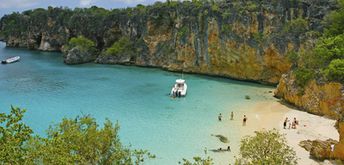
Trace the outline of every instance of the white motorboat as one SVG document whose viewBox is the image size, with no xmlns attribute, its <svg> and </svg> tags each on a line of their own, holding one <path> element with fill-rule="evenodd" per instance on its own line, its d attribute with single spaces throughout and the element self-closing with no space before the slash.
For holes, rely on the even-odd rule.
<svg viewBox="0 0 344 165">
<path fill-rule="evenodd" d="M 174 97 L 179 97 L 186 96 L 187 90 L 187 85 L 184 79 L 177 79 L 175 84 L 172 88 L 170 95 Z"/>
<path fill-rule="evenodd" d="M 4 64 L 8 64 L 16 62 L 20 60 L 20 56 L 13 56 L 15 57 L 11 57 L 5 60 L 2 60 L 1 63 Z"/>
</svg>

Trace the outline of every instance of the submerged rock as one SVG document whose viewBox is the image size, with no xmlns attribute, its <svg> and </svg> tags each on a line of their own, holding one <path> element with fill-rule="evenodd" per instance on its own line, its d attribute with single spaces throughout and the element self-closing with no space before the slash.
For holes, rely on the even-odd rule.
<svg viewBox="0 0 344 165">
<path fill-rule="evenodd" d="M 225 143 L 229 143 L 229 142 L 228 138 L 222 135 L 211 135 L 217 137 L 221 142 Z"/>
</svg>

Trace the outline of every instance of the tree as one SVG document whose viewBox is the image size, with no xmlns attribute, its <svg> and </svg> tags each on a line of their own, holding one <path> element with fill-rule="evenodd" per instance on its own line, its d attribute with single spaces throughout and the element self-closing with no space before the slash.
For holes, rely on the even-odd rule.
<svg viewBox="0 0 344 165">
<path fill-rule="evenodd" d="M 337 0 L 338 5 L 338 9 L 333 11 L 325 18 L 324 25 L 326 26 L 325 33 L 326 36 L 332 36 L 336 35 L 343 34 L 344 30 L 344 0 Z"/>
<path fill-rule="evenodd" d="M 122 145 L 118 136 L 119 126 L 118 124 L 113 125 L 108 119 L 100 129 L 94 118 L 88 116 L 78 117 L 74 119 L 63 119 L 62 122 L 54 126 L 49 126 L 47 137 L 32 136 L 32 130 L 21 121 L 23 117 L 24 110 L 12 107 L 11 113 L 7 115 L 3 113 L 0 114 L 0 164 L 124 164 L 129 165 L 136 164 L 142 164 L 146 158 L 153 158 L 155 157 L 145 150 L 133 150 Z"/>
<path fill-rule="evenodd" d="M 107 55 L 111 55 L 113 56 L 127 54 L 133 54 L 133 48 L 132 43 L 131 43 L 129 38 L 127 37 L 121 37 L 117 42 L 113 43 L 113 45 L 106 50 L 105 53 Z"/>
<path fill-rule="evenodd" d="M 71 38 L 68 44 L 68 47 L 72 48 L 74 47 L 78 47 L 84 50 L 96 49 L 95 48 L 95 44 L 92 40 L 88 39 L 83 36 L 77 36 L 79 37 L 75 37 Z"/>
<path fill-rule="evenodd" d="M 344 83 L 344 59 L 334 59 L 336 60 L 332 60 L 328 67 L 325 71 L 325 73 L 328 79 L 334 81 L 338 81 Z"/>
<path fill-rule="evenodd" d="M 316 54 L 316 58 L 319 59 L 319 65 L 322 66 L 326 66 L 334 59 L 344 59 L 344 32 L 343 34 L 334 36 L 333 37 L 321 38 L 317 43 L 315 50 Z"/>
<path fill-rule="evenodd" d="M 298 68 L 293 72 L 295 73 L 296 81 L 297 85 L 303 88 L 304 87 L 305 87 L 310 80 L 314 78 L 314 74 L 312 70 L 304 68 Z"/>
<path fill-rule="evenodd" d="M 186 159 L 183 159 L 183 162 L 179 162 L 179 164 L 188 165 L 212 165 L 214 164 L 212 158 L 208 157 L 207 158 L 203 158 L 196 156 L 198 157 L 193 157 L 193 161 L 190 161 Z"/>
<path fill-rule="evenodd" d="M 293 165 L 297 164 L 297 160 L 295 151 L 290 147 L 286 143 L 286 138 L 275 129 L 274 130 L 264 131 L 255 132 L 255 136 L 248 136 L 244 137 L 241 141 L 240 152 L 240 157 L 236 159 L 236 164 L 240 165 L 243 164 L 247 165 L 264 164 L 270 164 L 289 165 Z"/>
<path fill-rule="evenodd" d="M 22 122 L 23 116 L 26 110 L 14 107 L 11 106 L 11 110 L 10 114 L 0 113 L 0 164 L 19 164 L 23 163 L 29 154 L 29 150 L 26 147 L 26 142 L 31 139 L 31 135 L 33 132 L 30 127 L 29 127 Z"/>
</svg>

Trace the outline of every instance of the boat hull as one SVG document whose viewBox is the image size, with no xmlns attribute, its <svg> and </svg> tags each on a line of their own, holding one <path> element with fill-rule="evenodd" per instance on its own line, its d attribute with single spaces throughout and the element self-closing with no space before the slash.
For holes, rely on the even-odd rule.
<svg viewBox="0 0 344 165">
<path fill-rule="evenodd" d="M 3 60 L 0 62 L 3 64 L 8 64 L 12 63 L 17 62 L 21 59 L 20 58 L 19 56 L 14 56 L 16 57 L 7 58 L 9 59 Z"/>
<path fill-rule="evenodd" d="M 173 87 L 170 93 L 171 96 L 176 97 L 185 97 L 187 93 L 187 84 L 184 84 L 184 85 L 183 89 L 176 89 Z"/>
</svg>

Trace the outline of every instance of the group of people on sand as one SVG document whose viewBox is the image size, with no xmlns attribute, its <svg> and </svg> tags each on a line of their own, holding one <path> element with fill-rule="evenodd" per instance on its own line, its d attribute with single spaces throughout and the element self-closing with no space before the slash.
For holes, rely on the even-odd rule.
<svg viewBox="0 0 344 165">
<path fill-rule="evenodd" d="M 243 126 L 246 126 L 247 119 L 246 115 L 244 115 L 243 120 Z M 234 120 L 234 114 L 232 111 L 230 115 L 230 120 Z M 220 112 L 218 116 L 218 121 L 222 121 L 222 115 Z"/>
<path fill-rule="evenodd" d="M 295 116 L 292 122 L 288 119 L 288 118 L 287 116 L 283 123 L 283 128 L 285 129 L 289 128 L 288 129 L 292 128 L 290 129 L 296 129 L 297 125 L 299 125 L 299 121 L 297 120 L 296 120 Z"/>
<path fill-rule="evenodd" d="M 229 145 L 227 148 L 228 149 L 222 148 L 221 147 L 216 151 L 227 151 L 231 152 L 231 149 Z"/>
<path fill-rule="evenodd" d="M 223 148 L 221 147 L 217 149 L 210 150 L 210 151 L 215 152 L 225 152 L 226 151 L 231 152 L 231 148 L 229 145 L 227 148 Z M 208 150 L 205 146 L 204 151 L 204 153 L 207 155 Z"/>
</svg>

